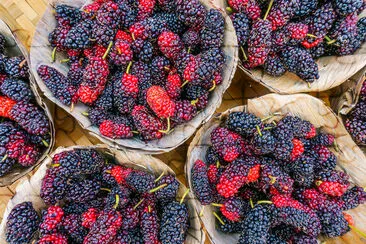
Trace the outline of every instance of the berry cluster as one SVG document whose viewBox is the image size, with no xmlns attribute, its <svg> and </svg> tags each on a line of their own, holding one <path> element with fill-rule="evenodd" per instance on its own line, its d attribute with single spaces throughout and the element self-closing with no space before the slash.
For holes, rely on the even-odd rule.
<svg viewBox="0 0 366 244">
<path fill-rule="evenodd" d="M 228 0 L 228 10 L 231 14 L 231 18 L 237 35 L 238 43 L 242 52 L 242 59 L 244 67 L 250 69 L 262 66 L 265 72 L 272 76 L 281 76 L 287 71 L 294 73 L 307 83 L 311 83 L 320 77 L 316 61 L 319 57 L 335 55 L 340 56 L 353 54 L 366 40 L 365 27 L 365 17 L 358 19 L 358 14 L 362 12 L 366 5 L 360 0 L 344 1 L 346 0 L 325 1 L 309 0 L 305 1 L 293 0 L 260 1 L 254 0 Z"/>
<path fill-rule="evenodd" d="M 355 107 L 352 110 L 347 116 L 346 122 L 345 124 L 346 128 L 352 136 L 356 143 L 359 144 L 366 144 L 366 83 L 364 80 L 359 96 L 359 100 Z"/>
<path fill-rule="evenodd" d="M 288 115 L 276 122 L 267 122 L 272 117 L 261 119 L 252 114 L 243 112 L 232 112 L 222 124 L 211 131 L 211 143 L 206 152 L 204 159 L 197 159 L 194 163 L 191 172 L 193 191 L 202 205 L 209 205 L 220 208 L 214 214 L 218 221 L 217 228 L 224 233 L 241 233 L 238 243 L 317 243 L 316 238 L 320 235 L 331 237 L 341 236 L 350 230 L 353 225 L 351 216 L 343 212 L 366 202 L 366 191 L 361 187 L 351 185 L 348 174 L 335 169 L 337 158 L 329 148 L 335 144 L 334 136 L 320 132 L 309 122 L 295 116 Z"/>
<path fill-rule="evenodd" d="M 113 158 L 98 151 L 90 149 L 76 149 L 69 151 L 65 151 L 54 155 L 51 166 L 47 170 L 42 182 L 40 195 L 47 206 L 38 214 L 30 202 L 24 202 L 14 207 L 7 220 L 6 236 L 9 243 L 30 243 L 31 238 L 35 236 L 38 238 L 37 244 L 55 243 L 59 244 L 76 243 L 116 244 L 141 243 L 157 244 L 162 243 L 184 243 L 189 226 L 189 212 L 183 196 L 179 203 L 178 200 L 179 181 L 172 175 L 161 174 L 157 179 L 153 174 L 119 165 Z"/>
<path fill-rule="evenodd" d="M 83 114 L 88 116 L 93 125 L 98 126 L 101 134 L 112 139 L 120 139 L 136 137 L 144 141 L 158 139 L 170 132 L 173 127 L 191 120 L 203 109 L 207 106 L 210 92 L 223 82 L 222 73 L 225 57 L 222 49 L 225 23 L 223 15 L 216 9 L 207 10 L 198 0 L 180 1 L 156 1 L 146 0 L 140 1 L 98 0 L 80 9 L 65 5 L 56 5 L 55 16 L 58 25 L 49 35 L 49 42 L 54 51 L 53 59 L 57 52 L 65 52 L 68 58 L 60 62 L 67 62 L 69 70 L 66 76 L 50 66 L 42 65 L 38 68 L 38 74 L 56 98 L 64 104 L 72 107 L 79 102 L 86 104 L 90 109 Z"/>
<path fill-rule="evenodd" d="M 49 120 L 42 108 L 38 106 L 30 86 L 29 80 L 28 65 L 24 57 L 20 56 L 9 57 L 5 55 L 5 39 L 0 32 L 0 126 L 0 177 L 8 173 L 13 169 L 17 167 L 28 167 L 34 165 L 38 160 L 47 147 L 49 147 L 51 137 Z"/>
</svg>

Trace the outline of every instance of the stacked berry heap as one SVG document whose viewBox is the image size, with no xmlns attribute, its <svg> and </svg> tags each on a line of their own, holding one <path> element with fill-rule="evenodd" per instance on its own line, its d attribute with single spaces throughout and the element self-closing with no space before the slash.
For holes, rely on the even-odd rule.
<svg viewBox="0 0 366 244">
<path fill-rule="evenodd" d="M 15 168 L 28 167 L 35 164 L 49 145 L 51 136 L 50 133 L 50 125 L 49 120 L 42 108 L 38 106 L 30 86 L 29 80 L 28 65 L 24 57 L 20 56 L 9 57 L 5 55 L 5 37 L 0 33 L 0 177 L 6 175 Z"/>
<path fill-rule="evenodd" d="M 229 6 L 227 9 L 230 13 L 242 53 L 244 67 L 250 69 L 262 66 L 266 73 L 273 76 L 281 76 L 287 71 L 294 73 L 309 84 L 319 78 L 318 66 L 315 60 L 322 56 L 329 56 L 333 55 L 340 56 L 353 54 L 366 40 L 366 17 L 358 19 L 358 15 L 363 11 L 366 5 L 363 0 L 335 0 L 329 1 L 307 0 L 303 1 L 297 0 L 272 0 L 268 1 L 244 0 L 227 0 Z"/>
<path fill-rule="evenodd" d="M 55 243 L 60 244 L 74 243 L 95 244 L 119 244 L 142 243 L 150 244 L 167 243 L 184 243 L 189 225 L 189 213 L 185 200 L 185 193 L 179 201 L 176 200 L 180 184 L 173 175 L 166 175 L 162 174 L 156 178 L 153 174 L 119 165 L 110 157 L 92 149 L 75 149 L 71 151 L 64 151 L 53 156 L 52 165 L 47 170 L 42 182 L 40 195 L 47 207 L 40 214 L 35 211 L 30 202 L 24 202 L 15 206 L 10 213 L 7 219 L 6 230 L 6 240 L 10 243 L 30 243 L 31 238 L 36 234 L 37 244 Z"/>
<path fill-rule="evenodd" d="M 347 116 L 346 123 L 346 128 L 352 136 L 356 143 L 365 145 L 366 143 L 366 83 L 364 80 L 359 96 L 359 100 L 355 107 L 352 110 Z"/>
<path fill-rule="evenodd" d="M 284 117 L 277 122 L 266 123 L 266 119 L 261 120 L 252 114 L 243 112 L 233 112 L 228 117 L 225 122 L 211 131 L 211 141 L 212 145 L 208 147 L 204 158 L 196 160 L 191 170 L 192 188 L 196 196 L 202 205 L 210 205 L 218 208 L 213 214 L 217 219 L 217 228 L 224 233 L 241 233 L 238 243 L 317 243 L 316 239 L 320 234 L 329 237 L 337 237 L 346 233 L 352 228 L 359 231 L 352 223 L 352 217 L 343 211 L 355 208 L 366 201 L 366 192 L 362 187 L 351 185 L 348 174 L 335 169 L 338 157 L 328 148 L 336 144 L 334 136 L 320 132 L 309 122 L 290 115 Z"/>
<path fill-rule="evenodd" d="M 135 136 L 142 140 L 159 139 L 171 131 L 173 127 L 191 120 L 203 109 L 207 106 L 210 94 L 223 81 L 222 74 L 225 57 L 222 49 L 225 23 L 223 15 L 216 9 L 207 10 L 198 0 L 187 0 L 157 1 L 153 0 L 131 1 L 112 0 L 102 1 L 97 0 L 80 10 L 66 5 L 56 5 L 55 14 L 57 26 L 49 35 L 49 42 L 54 51 L 52 55 L 54 59 L 57 52 L 64 52 L 68 58 L 60 61 L 69 64 L 69 70 L 66 76 L 49 66 L 41 65 L 38 69 L 38 74 L 56 98 L 64 104 L 72 108 L 75 103 L 80 102 L 89 106 L 89 111 L 85 111 L 84 115 L 88 116 L 92 124 L 99 127 L 100 133 L 108 138 L 119 139 L 130 138 Z"/>
</svg>

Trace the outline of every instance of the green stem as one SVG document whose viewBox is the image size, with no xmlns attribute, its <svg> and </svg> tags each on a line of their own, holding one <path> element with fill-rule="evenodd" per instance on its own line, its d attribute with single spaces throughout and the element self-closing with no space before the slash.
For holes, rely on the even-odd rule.
<svg viewBox="0 0 366 244">
<path fill-rule="evenodd" d="M 256 127 L 257 131 L 261 138 L 263 135 L 258 125 L 256 125 Z"/>
<path fill-rule="evenodd" d="M 213 91 L 216 87 L 216 81 L 215 80 L 211 81 L 213 82 L 213 86 L 208 90 L 209 92 Z"/>
<path fill-rule="evenodd" d="M 266 19 L 272 7 L 274 0 L 271 0 L 269 4 L 268 8 L 264 16 L 263 20 L 267 20 Z"/>
<path fill-rule="evenodd" d="M 212 203 L 211 204 L 212 206 L 217 207 L 222 207 L 223 205 L 224 204 Z"/>
<path fill-rule="evenodd" d="M 226 7 L 226 10 L 230 13 L 234 12 L 232 11 L 234 10 L 230 7 Z"/>
<path fill-rule="evenodd" d="M 185 198 L 188 194 L 190 190 L 188 188 L 184 193 L 180 201 L 180 204 L 182 204 Z"/>
<path fill-rule="evenodd" d="M 268 200 L 260 200 L 262 201 L 258 201 L 257 204 L 273 204 L 273 202 Z"/>
<path fill-rule="evenodd" d="M 170 123 L 170 119 L 168 116 L 167 121 L 167 129 L 165 130 L 159 130 L 159 132 L 166 134 L 168 134 L 170 131 L 170 125 L 171 127 Z"/>
<path fill-rule="evenodd" d="M 247 61 L 248 59 L 245 52 L 244 48 L 241 46 L 240 47 L 240 48 L 242 52 L 244 59 L 244 61 Z"/>
<path fill-rule="evenodd" d="M 309 34 L 308 32 L 307 36 L 313 38 L 317 39 L 318 37 L 312 34 Z"/>
<path fill-rule="evenodd" d="M 56 47 L 55 47 L 52 52 L 51 57 L 51 61 L 52 63 L 55 62 L 56 54 Z"/>
<path fill-rule="evenodd" d="M 7 159 L 8 155 L 7 153 L 6 156 L 5 154 L 1 161 L 2 162 L 3 162 Z"/>
<path fill-rule="evenodd" d="M 154 182 L 158 182 L 163 176 L 165 173 L 166 172 L 162 172 L 159 176 L 160 177 L 156 178 Z"/>
<path fill-rule="evenodd" d="M 42 139 L 42 142 L 45 147 L 49 147 L 49 144 L 46 140 Z"/>
<path fill-rule="evenodd" d="M 225 224 L 221 218 L 220 218 L 216 212 L 213 212 L 213 214 L 218 220 L 222 225 L 226 225 Z"/>
<path fill-rule="evenodd" d="M 116 194 L 115 197 L 116 197 L 116 201 L 113 207 L 114 209 L 118 209 L 117 208 L 119 204 L 120 199 L 118 194 Z"/>
<path fill-rule="evenodd" d="M 132 61 L 130 62 L 129 63 L 126 70 L 126 74 L 129 74 L 132 64 Z"/>
<path fill-rule="evenodd" d="M 106 59 L 106 58 L 108 55 L 113 45 L 113 41 L 112 40 L 109 44 L 107 49 L 102 58 L 105 59 Z"/>
<path fill-rule="evenodd" d="M 249 200 L 251 208 L 254 208 L 254 204 L 252 198 L 249 199 Z"/>
<path fill-rule="evenodd" d="M 85 116 L 89 116 L 89 113 L 85 111 L 81 113 L 81 114 Z"/>
<path fill-rule="evenodd" d="M 360 235 L 364 238 L 366 238 L 366 236 L 365 232 L 362 231 L 356 227 L 352 225 L 349 225 L 350 228 L 354 231 Z"/>
<path fill-rule="evenodd" d="M 135 210 L 144 200 L 144 198 L 140 200 L 133 208 Z"/>
<path fill-rule="evenodd" d="M 157 187 L 150 190 L 149 193 L 153 193 L 167 186 L 167 184 L 165 183 Z"/>
</svg>

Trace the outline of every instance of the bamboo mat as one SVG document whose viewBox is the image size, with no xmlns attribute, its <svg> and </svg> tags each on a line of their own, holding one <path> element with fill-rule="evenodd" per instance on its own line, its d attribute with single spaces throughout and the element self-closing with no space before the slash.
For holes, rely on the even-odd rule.
<svg viewBox="0 0 366 244">
<path fill-rule="evenodd" d="M 4 20 L 19 37 L 27 48 L 30 48 L 31 42 L 36 24 L 42 15 L 47 5 L 47 0 L 0 0 L 0 18 Z M 53 111 L 56 130 L 56 143 L 55 148 L 61 146 L 65 147 L 75 145 L 90 145 L 100 143 L 94 138 L 89 137 L 87 132 L 83 131 L 74 119 L 61 109 L 51 105 L 51 111 Z M 247 77 L 238 69 L 231 86 L 225 94 L 222 105 L 216 112 L 221 112 L 232 107 L 246 104 L 247 99 L 258 97 L 270 93 L 267 89 L 255 82 L 251 80 Z M 187 149 L 192 138 L 190 140 L 170 153 L 167 153 L 156 156 L 169 165 L 176 173 L 178 177 L 182 182 L 186 182 L 184 174 L 184 167 Z M 12 185 L 0 188 L 0 221 L 6 206 L 8 200 L 13 196 L 17 182 Z M 311 94 L 324 100 L 326 104 L 329 104 L 329 93 L 313 93 Z M 26 177 L 30 177 L 31 173 Z"/>
</svg>

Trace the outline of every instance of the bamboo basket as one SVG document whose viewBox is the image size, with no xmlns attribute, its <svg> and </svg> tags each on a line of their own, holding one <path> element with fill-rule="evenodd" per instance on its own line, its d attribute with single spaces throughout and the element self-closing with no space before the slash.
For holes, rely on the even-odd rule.
<svg viewBox="0 0 366 244">
<path fill-rule="evenodd" d="M 250 78 L 266 87 L 273 92 L 281 94 L 290 94 L 314 92 L 320 92 L 325 91 L 340 85 L 360 70 L 366 66 L 366 43 L 363 43 L 360 49 L 352 55 L 342 56 L 332 56 L 319 58 L 316 62 L 319 68 L 319 74 L 320 78 L 314 82 L 310 86 L 293 73 L 287 72 L 283 75 L 279 77 L 274 77 L 266 74 L 262 68 L 258 68 L 250 70 L 244 68 L 241 61 L 239 61 L 238 67 L 250 77 Z M 226 9 L 227 5 L 227 0 L 215 0 L 222 9 Z M 360 17 L 366 16 L 366 11 L 363 11 Z"/>
<path fill-rule="evenodd" d="M 286 95 L 270 94 L 254 99 L 250 99 L 247 106 L 238 106 L 216 115 L 197 132 L 189 147 L 185 172 L 191 191 L 192 189 L 191 172 L 194 162 L 198 159 L 204 160 L 206 151 L 210 144 L 210 133 L 215 128 L 232 112 L 241 111 L 246 111 L 252 113 L 261 118 L 280 112 L 283 116 L 289 113 L 300 117 L 313 123 L 316 128 L 322 128 L 322 131 L 334 135 L 339 148 L 339 152 L 333 151 L 336 155 L 338 159 L 337 167 L 349 174 L 352 182 L 363 187 L 366 187 L 366 158 L 358 146 L 353 141 L 341 122 L 341 119 L 335 115 L 329 107 L 325 106 L 323 102 L 309 95 Z M 208 233 L 209 238 L 211 242 L 216 244 L 237 243 L 239 236 L 238 234 L 225 234 L 215 229 L 215 218 L 212 213 L 215 209 L 211 206 L 205 206 L 201 219 Z M 355 226 L 366 231 L 366 206 L 362 205 L 355 209 L 346 211 L 352 215 L 355 221 Z M 366 240 L 361 238 L 356 232 L 351 231 L 341 237 L 326 240 L 327 243 L 364 243 Z M 201 211 L 203 207 L 196 198 L 194 204 L 197 212 Z M 278 115 L 272 119 L 281 119 Z M 325 242 L 325 239 L 320 240 Z"/>
<path fill-rule="evenodd" d="M 95 149 L 102 153 L 113 157 L 117 159 L 118 163 L 124 166 L 146 171 L 157 176 L 164 172 L 166 174 L 175 175 L 174 171 L 160 160 L 149 155 L 140 154 L 133 152 L 111 149 L 104 145 L 98 145 L 96 146 L 83 147 L 81 146 L 74 146 L 66 148 L 60 147 L 55 150 L 51 155 L 51 157 L 58 153 L 75 149 Z M 49 167 L 52 161 L 50 157 L 47 157 L 33 176 L 29 179 L 24 180 L 17 186 L 15 195 L 8 203 L 0 227 L 0 243 L 6 243 L 5 233 L 6 229 L 6 219 L 13 207 L 18 204 L 25 201 L 31 201 L 34 207 L 38 212 L 46 207 L 41 197 L 39 196 L 41 187 L 42 179 L 46 173 L 47 168 Z M 190 193 L 185 199 L 189 212 L 190 224 L 185 243 L 190 244 L 202 244 L 205 240 L 205 236 L 200 224 L 199 219 L 193 207 L 193 195 Z M 178 192 L 178 196 L 182 196 L 186 190 L 186 187 L 180 182 L 180 187 Z"/>
<path fill-rule="evenodd" d="M 39 94 L 37 89 L 37 85 L 33 75 L 30 71 L 29 76 L 30 87 L 35 96 L 36 104 L 44 110 L 49 121 L 49 124 L 51 136 L 49 147 L 45 150 L 43 154 L 37 162 L 37 163 L 30 167 L 26 168 L 18 166 L 13 169 L 7 174 L 1 177 L 0 178 L 0 186 L 8 186 L 31 171 L 41 162 L 52 149 L 54 144 L 55 132 L 54 125 L 51 114 L 46 104 Z M 0 19 L 0 33 L 4 35 L 6 39 L 6 44 L 5 53 L 10 56 L 23 55 L 30 65 L 28 53 L 26 49 L 22 44 L 15 33 L 12 32 L 5 22 Z"/>
<path fill-rule="evenodd" d="M 238 59 L 237 43 L 233 27 L 230 18 L 223 12 L 225 19 L 225 27 L 224 50 L 226 58 L 226 62 L 224 66 L 223 83 L 211 94 L 208 106 L 197 115 L 190 121 L 175 128 L 173 132 L 158 140 L 146 142 L 136 139 L 122 139 L 114 140 L 106 137 L 100 134 L 99 130 L 96 126 L 92 126 L 88 118 L 80 114 L 89 108 L 79 102 L 71 112 L 69 107 L 64 105 L 57 100 L 45 85 L 36 72 L 38 66 L 44 64 L 54 67 L 64 74 L 68 71 L 67 65 L 59 62 L 60 59 L 66 58 L 61 55 L 57 55 L 57 61 L 51 64 L 51 55 L 52 49 L 49 44 L 47 39 L 48 35 L 57 24 L 52 12 L 54 4 L 63 3 L 77 7 L 81 7 L 86 4 L 88 0 L 61 0 L 57 1 L 53 1 L 47 8 L 42 18 L 38 23 L 31 48 L 31 69 L 34 71 L 38 85 L 46 97 L 72 115 L 81 125 L 85 129 L 91 134 L 110 146 L 121 148 L 121 147 L 143 151 L 146 153 L 160 153 L 172 150 L 186 141 L 196 130 L 201 124 L 205 122 L 214 114 L 215 110 L 221 103 L 224 91 L 228 88 L 235 73 Z M 208 8 L 214 8 L 215 6 L 207 0 L 202 0 L 202 3 Z"/>
</svg>

